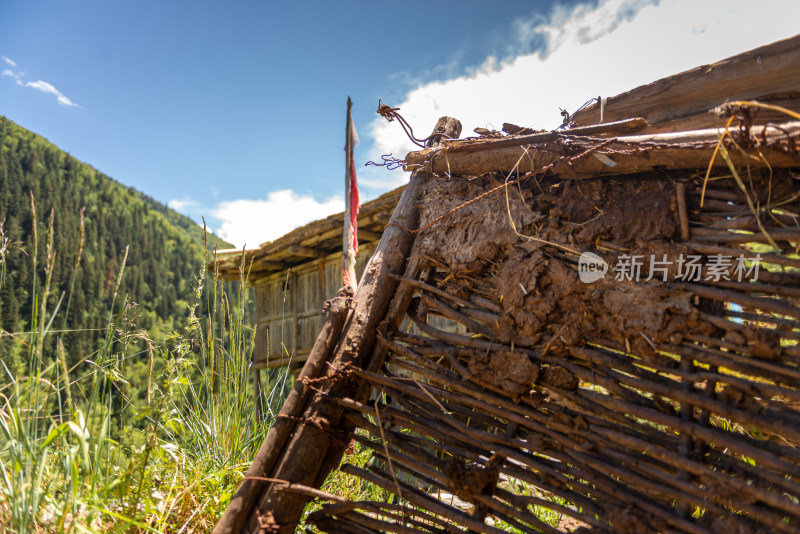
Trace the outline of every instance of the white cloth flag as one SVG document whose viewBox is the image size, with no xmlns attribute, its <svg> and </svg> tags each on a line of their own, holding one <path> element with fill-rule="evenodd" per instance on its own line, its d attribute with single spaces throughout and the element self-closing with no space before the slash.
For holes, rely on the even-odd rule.
<svg viewBox="0 0 800 534">
<path fill-rule="evenodd" d="M 350 286 L 355 290 L 357 286 L 357 281 L 355 273 L 356 255 L 358 250 L 357 229 L 357 216 L 359 209 L 359 199 L 355 168 L 353 157 L 353 149 L 359 142 L 358 136 L 352 120 L 351 113 L 352 102 L 348 97 L 347 110 L 347 127 L 345 151 L 346 155 L 345 200 L 343 243 L 343 285 Z"/>
</svg>

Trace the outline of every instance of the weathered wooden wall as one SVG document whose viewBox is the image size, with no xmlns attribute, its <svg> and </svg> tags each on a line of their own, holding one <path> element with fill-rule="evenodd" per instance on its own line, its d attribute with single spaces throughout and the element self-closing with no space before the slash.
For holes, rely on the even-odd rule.
<svg viewBox="0 0 800 534">
<path fill-rule="evenodd" d="M 341 253 L 335 253 L 284 271 L 277 272 L 257 282 L 255 286 L 256 298 L 257 330 L 253 364 L 253 369 L 261 369 L 295 365 L 305 361 L 321 328 L 323 319 L 321 311 L 324 301 L 334 297 L 341 286 L 342 270 Z M 357 257 L 356 272 L 360 276 L 376 244 L 361 245 Z"/>
<path fill-rule="evenodd" d="M 322 326 L 323 318 L 321 311 L 324 301 L 333 298 L 341 285 L 341 253 L 335 253 L 288 270 L 275 273 L 257 282 L 255 286 L 256 296 L 257 331 L 253 362 L 253 370 L 298 365 L 305 361 Z M 360 277 L 377 243 L 361 245 L 357 258 L 356 271 Z M 460 324 L 436 316 L 431 322 L 444 331 L 461 332 Z M 324 272 L 324 285 L 322 277 Z"/>
</svg>

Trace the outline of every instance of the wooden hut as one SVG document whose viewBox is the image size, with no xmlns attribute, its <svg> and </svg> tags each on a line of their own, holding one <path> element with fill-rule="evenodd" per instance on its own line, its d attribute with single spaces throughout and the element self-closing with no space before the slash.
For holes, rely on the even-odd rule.
<svg viewBox="0 0 800 534">
<path fill-rule="evenodd" d="M 242 261 L 249 272 L 247 282 L 255 287 L 257 325 L 256 342 L 251 369 L 258 370 L 287 366 L 294 368 L 301 366 L 305 361 L 322 325 L 321 309 L 324 301 L 334 297 L 342 282 L 342 239 L 343 213 L 338 213 L 296 229 L 273 241 L 264 243 L 257 249 L 246 250 L 243 257 L 241 250 L 229 250 L 218 252 L 217 260 L 208 267 L 227 280 L 239 280 Z M 402 192 L 400 187 L 362 205 L 358 217 L 359 250 L 357 256 L 356 272 L 360 274 L 376 246 Z"/>
<path fill-rule="evenodd" d="M 449 138 L 404 158 L 413 172 L 354 295 L 335 298 L 304 368 L 214 533 L 293 533 L 312 498 L 326 503 L 304 519 L 326 533 L 401 533 L 604 532 L 635 533 L 799 532 L 800 526 L 800 193 L 797 186 L 800 167 L 800 40 L 799 36 L 719 62 L 688 71 L 600 102 L 570 118 L 564 129 L 550 132 L 520 132 L 469 139 Z M 334 469 L 349 488 L 371 484 L 385 491 L 351 500 L 319 489 Z M 372 463 L 341 462 L 351 438 L 373 453 Z M 467 333 L 452 335 L 429 321 L 438 315 L 460 323 Z M 398 326 L 409 317 L 422 332 L 416 335 Z"/>
</svg>

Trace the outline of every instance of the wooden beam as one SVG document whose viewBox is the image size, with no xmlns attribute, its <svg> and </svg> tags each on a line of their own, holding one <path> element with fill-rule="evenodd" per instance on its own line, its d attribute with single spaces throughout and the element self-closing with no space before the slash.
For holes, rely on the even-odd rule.
<svg viewBox="0 0 800 534">
<path fill-rule="evenodd" d="M 359 229 L 358 232 L 358 239 L 359 243 L 363 243 L 375 241 L 379 241 L 381 237 L 382 233 Z"/>
<path fill-rule="evenodd" d="M 643 117 L 650 125 L 645 131 L 676 131 L 686 128 L 686 120 L 690 122 L 694 129 L 715 126 L 715 118 L 707 112 L 727 101 L 739 100 L 797 98 L 800 94 L 800 35 L 734 56 L 713 64 L 701 66 L 651 83 L 607 99 L 603 111 L 603 122 L 614 121 L 635 117 Z M 572 117 L 573 125 L 579 126 L 601 122 L 599 103 L 594 103 Z M 768 113 L 758 112 L 758 120 L 775 120 Z"/>
<path fill-rule="evenodd" d="M 279 357 L 268 359 L 260 359 L 251 363 L 250 368 L 252 370 L 274 369 L 284 367 L 298 363 L 302 363 L 306 362 L 311 351 L 309 350 L 295 352 L 291 359 L 287 357 L 279 358 Z"/>
<path fill-rule="evenodd" d="M 600 136 L 625 134 L 641 130 L 647 126 L 647 122 L 641 118 L 633 118 L 614 122 L 598 124 L 565 130 L 543 131 L 522 136 L 509 136 L 497 138 L 466 140 L 456 142 L 452 144 L 446 144 L 449 154 L 453 152 L 461 152 L 480 151 L 486 147 L 499 148 L 509 146 L 517 146 L 531 144 L 552 142 L 560 137 L 573 136 Z"/>
<path fill-rule="evenodd" d="M 238 281 L 240 277 L 239 278 L 239 273 L 236 271 L 220 271 L 220 278 L 224 281 Z"/>
<path fill-rule="evenodd" d="M 608 175 L 621 175 L 647 171 L 657 168 L 670 169 L 685 169 L 708 168 L 720 131 L 716 128 L 696 131 L 621 137 L 608 140 L 603 148 L 590 153 L 585 157 L 566 160 L 563 144 L 554 142 L 527 146 L 509 146 L 494 148 L 493 142 L 487 141 L 480 146 L 472 144 L 469 152 L 453 150 L 449 147 L 437 149 L 426 149 L 408 154 L 405 159 L 409 167 L 440 174 L 448 172 L 455 175 L 477 175 L 489 172 L 511 172 L 515 167 L 521 172 L 537 171 L 550 166 L 549 173 L 579 179 Z M 797 166 L 800 161 L 782 151 L 761 146 L 743 154 L 738 150 L 729 150 L 731 157 L 736 165 L 787 167 Z M 756 141 L 762 141 L 762 130 L 766 130 L 767 139 L 774 139 L 787 134 L 797 135 L 800 131 L 800 121 L 776 125 L 780 128 L 751 127 L 751 134 Z M 569 156 L 579 154 L 582 147 L 588 149 L 598 142 L 572 141 Z M 716 167 L 726 167 L 725 159 L 718 157 L 713 160 Z"/>
<path fill-rule="evenodd" d="M 285 263 L 266 260 L 258 260 L 255 264 L 259 271 L 265 270 L 266 271 L 279 271 L 287 269 L 289 266 Z"/>
<path fill-rule="evenodd" d="M 298 245 L 297 244 L 288 246 L 288 254 L 293 255 L 311 258 L 317 258 L 325 256 L 327 254 L 325 252 L 315 248 Z"/>
<path fill-rule="evenodd" d="M 327 242 L 333 242 L 337 237 L 340 238 L 342 233 L 341 224 L 340 227 L 334 228 L 315 235 L 309 236 L 305 238 L 301 241 L 301 245 L 312 247 L 320 245 Z"/>
</svg>

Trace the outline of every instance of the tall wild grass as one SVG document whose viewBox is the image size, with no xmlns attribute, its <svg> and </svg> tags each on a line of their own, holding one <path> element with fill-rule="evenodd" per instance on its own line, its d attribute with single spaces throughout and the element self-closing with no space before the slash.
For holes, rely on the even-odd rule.
<svg viewBox="0 0 800 534">
<path fill-rule="evenodd" d="M 0 273 L 4 272 L 6 255 L 26 253 L 36 272 L 30 290 L 32 315 L 24 332 L 0 332 L 20 358 L 2 357 L 0 384 L 0 532 L 207 532 L 227 504 L 282 402 L 280 393 L 286 388 L 286 373 L 273 375 L 265 395 L 255 396 L 250 369 L 255 334 L 247 315 L 246 266 L 241 267 L 239 284 L 233 289 L 224 288 L 220 279 L 201 265 L 194 286 L 193 302 L 187 307 L 185 324 L 177 326 L 165 339 L 153 339 L 135 324 L 143 311 L 119 290 L 127 262 L 122 261 L 109 305 L 105 337 L 93 353 L 68 362 L 64 333 L 81 329 L 66 322 L 83 249 L 83 222 L 69 290 L 59 295 L 53 289 L 54 254 L 53 212 L 49 216 L 46 236 L 39 236 L 33 196 L 33 242 L 24 250 L 0 229 Z"/>
</svg>

